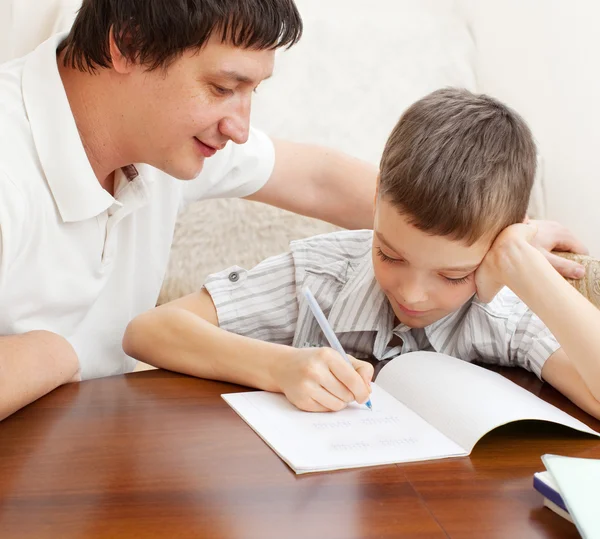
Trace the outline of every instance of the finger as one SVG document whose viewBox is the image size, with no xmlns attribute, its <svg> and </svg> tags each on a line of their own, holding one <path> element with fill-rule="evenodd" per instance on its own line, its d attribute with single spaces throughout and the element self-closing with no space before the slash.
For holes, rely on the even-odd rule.
<svg viewBox="0 0 600 539">
<path fill-rule="evenodd" d="M 575 253 L 576 254 L 589 255 L 589 251 L 585 245 L 573 235 L 569 232 L 565 237 L 560 240 L 554 248 L 554 249 L 559 251 Z"/>
<path fill-rule="evenodd" d="M 355 364 L 353 361 L 353 365 L 356 371 L 361 377 L 364 381 L 370 393 L 371 391 L 371 382 L 373 378 L 374 371 L 374 367 L 369 363 L 365 361 L 355 360 Z"/>
<path fill-rule="evenodd" d="M 355 401 L 359 403 L 365 403 L 369 396 L 369 390 L 360 374 L 355 369 L 352 365 L 347 363 L 337 352 L 330 361 L 329 366 L 330 370 L 333 374 L 352 394 Z"/>
<path fill-rule="evenodd" d="M 347 406 L 347 403 L 341 400 L 327 391 L 327 390 L 321 387 L 315 390 L 312 395 L 312 398 L 316 405 L 320 406 L 322 410 L 315 409 L 315 411 L 339 411 L 343 409 Z"/>
<path fill-rule="evenodd" d="M 322 387 L 328 391 L 328 392 L 347 404 L 348 403 L 354 401 L 354 395 L 347 387 L 343 385 L 333 373 L 328 372 L 320 381 Z"/>
<path fill-rule="evenodd" d="M 543 253 L 552 266 L 564 277 L 574 279 L 581 279 L 585 274 L 585 268 L 580 264 L 572 260 L 569 260 L 548 252 Z"/>
</svg>

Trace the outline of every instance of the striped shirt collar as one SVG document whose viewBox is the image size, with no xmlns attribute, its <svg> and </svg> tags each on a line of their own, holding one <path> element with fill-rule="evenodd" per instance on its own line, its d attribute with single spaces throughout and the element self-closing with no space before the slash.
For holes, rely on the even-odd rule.
<svg viewBox="0 0 600 539">
<path fill-rule="evenodd" d="M 414 329 L 402 323 L 394 326 L 395 316 L 388 299 L 376 280 L 373 268 L 370 250 L 358 263 L 357 268 L 342 288 L 331 309 L 328 319 L 335 333 L 346 333 L 371 331 L 377 333 L 374 347 L 375 351 L 384 349 L 391 340 L 393 335 L 401 336 Z M 463 304 L 460 309 L 446 316 L 424 328 L 425 335 L 434 349 L 439 350 L 443 349 L 447 341 L 452 338 L 454 329 L 460 327 L 460 321 L 468 312 L 472 299 Z"/>
</svg>

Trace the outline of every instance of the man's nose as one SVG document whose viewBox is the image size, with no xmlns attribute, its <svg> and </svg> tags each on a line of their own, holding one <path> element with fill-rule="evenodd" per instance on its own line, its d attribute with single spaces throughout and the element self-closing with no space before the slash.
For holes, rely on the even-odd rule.
<svg viewBox="0 0 600 539">
<path fill-rule="evenodd" d="M 249 133 L 251 104 L 250 97 L 243 97 L 236 105 L 234 109 L 221 121 L 220 130 L 222 134 L 237 144 L 244 144 L 248 139 Z"/>
</svg>

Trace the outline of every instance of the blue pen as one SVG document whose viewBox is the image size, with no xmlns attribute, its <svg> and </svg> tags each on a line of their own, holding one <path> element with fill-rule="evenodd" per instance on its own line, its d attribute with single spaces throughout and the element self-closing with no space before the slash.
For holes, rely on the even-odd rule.
<svg viewBox="0 0 600 539">
<path fill-rule="evenodd" d="M 326 318 L 310 289 L 305 285 L 302 290 L 302 291 L 308 303 L 309 307 L 331 347 L 341 355 L 348 364 L 352 365 L 342 346 Z M 372 411 L 372 404 L 370 399 L 364 404 Z"/>
</svg>

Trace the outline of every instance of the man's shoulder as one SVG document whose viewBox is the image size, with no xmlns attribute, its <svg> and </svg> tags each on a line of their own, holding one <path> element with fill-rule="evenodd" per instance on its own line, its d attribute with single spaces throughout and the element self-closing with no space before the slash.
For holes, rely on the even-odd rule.
<svg viewBox="0 0 600 539">
<path fill-rule="evenodd" d="M 23 57 L 0 65 L 0 112 L 3 122 L 5 121 L 4 115 L 10 113 L 25 113 L 22 89 L 22 82 L 23 70 L 27 57 Z"/>
<path fill-rule="evenodd" d="M 19 162 L 24 158 L 23 153 L 29 155 L 32 147 L 31 130 L 25 106 L 22 89 L 22 74 L 26 57 L 0 65 L 0 163 L 4 166 L 5 172 L 14 174 L 16 172 L 10 164 Z"/>
</svg>

